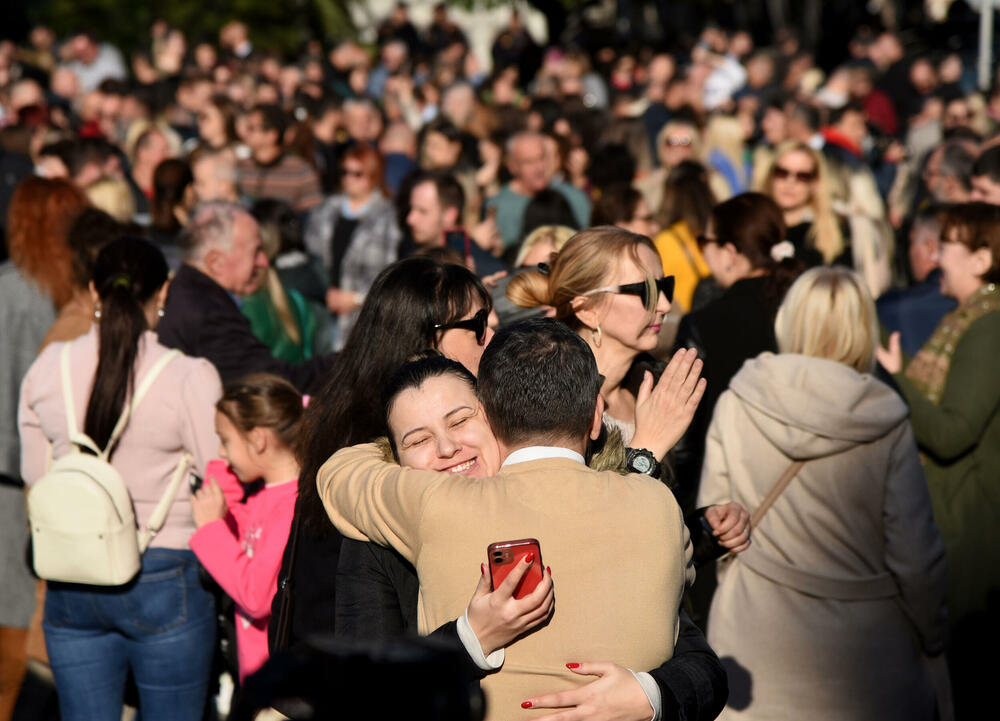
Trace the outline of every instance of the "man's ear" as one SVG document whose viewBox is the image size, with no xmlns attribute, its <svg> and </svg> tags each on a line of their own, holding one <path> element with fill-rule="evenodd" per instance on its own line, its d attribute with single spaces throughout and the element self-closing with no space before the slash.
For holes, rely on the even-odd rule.
<svg viewBox="0 0 1000 721">
<path fill-rule="evenodd" d="M 592 421 L 592 425 L 589 436 L 592 441 L 597 439 L 600 435 L 602 429 L 603 419 L 603 415 L 605 406 L 603 397 L 599 392 L 595 404 L 594 416 Z"/>
<path fill-rule="evenodd" d="M 453 208 L 449 207 L 444 209 L 443 215 L 444 225 L 446 229 L 458 227 L 459 223 L 459 218 L 460 212 L 458 208 Z"/>
<path fill-rule="evenodd" d="M 202 258 L 202 262 L 209 275 L 214 277 L 219 267 L 220 262 L 222 258 L 222 254 L 220 250 L 214 246 L 206 250 Z"/>
</svg>

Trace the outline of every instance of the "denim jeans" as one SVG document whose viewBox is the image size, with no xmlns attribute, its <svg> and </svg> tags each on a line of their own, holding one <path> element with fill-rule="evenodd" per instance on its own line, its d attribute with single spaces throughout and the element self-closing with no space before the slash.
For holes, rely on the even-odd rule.
<svg viewBox="0 0 1000 721">
<path fill-rule="evenodd" d="M 215 635 L 214 603 L 212 595 L 200 585 L 195 554 L 186 550 L 152 549 L 143 555 L 141 572 L 137 578 L 121 588 L 55 583 L 48 583 L 43 625 L 46 644 L 57 688 L 62 721 L 120 721 L 127 672 L 131 668 L 139 693 L 142 721 L 197 721 L 202 717 L 208 692 Z"/>
</svg>

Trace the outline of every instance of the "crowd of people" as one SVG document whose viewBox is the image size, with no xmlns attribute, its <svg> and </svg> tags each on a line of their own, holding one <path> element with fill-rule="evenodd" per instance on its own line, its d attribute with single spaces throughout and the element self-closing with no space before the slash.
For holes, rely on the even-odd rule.
<svg viewBox="0 0 1000 721">
<path fill-rule="evenodd" d="M 307 42 L 294 58 L 254 47 L 252 27 L 234 20 L 208 41 L 159 20 L 129 57 L 91 31 L 61 38 L 40 25 L 21 43 L 0 40 L 0 378 L 0 506 L 4 560 L 0 591 L 0 720 L 11 718 L 29 654 L 51 665 L 63 720 L 118 719 L 126 701 L 149 721 L 225 716 L 230 701 L 222 676 L 242 690 L 238 712 L 272 706 L 291 717 L 327 708 L 355 690 L 327 677 L 292 695 L 272 679 L 301 650 L 427 635 L 456 659 L 446 679 L 464 679 L 460 718 L 533 718 L 561 708 L 561 719 L 967 719 L 989 709 L 989 653 L 1000 638 L 1000 378 L 989 360 L 1000 356 L 1000 76 L 977 91 L 968 47 L 922 48 L 893 27 L 859 25 L 837 65 L 823 67 L 791 30 L 765 38 L 708 23 L 692 44 L 534 39 L 515 9 L 483 64 L 443 4 L 419 31 L 401 2 L 378 28 L 376 44 Z M 52 485 L 62 459 L 125 487 L 140 534 L 137 573 L 124 585 L 31 573 L 53 541 L 83 570 L 111 538 L 84 536 L 91 508 L 30 490 Z M 540 549 L 494 585 L 485 550 L 492 542 L 534 538 Z M 376 696 L 387 717 L 414 709 Z"/>
</svg>

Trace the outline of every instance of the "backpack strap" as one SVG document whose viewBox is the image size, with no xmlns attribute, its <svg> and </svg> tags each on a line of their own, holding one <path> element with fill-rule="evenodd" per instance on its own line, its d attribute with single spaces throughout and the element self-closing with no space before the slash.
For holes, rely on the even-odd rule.
<svg viewBox="0 0 1000 721">
<path fill-rule="evenodd" d="M 145 375 L 135 391 L 130 401 L 123 410 L 110 436 L 104 452 L 105 458 L 109 453 L 124 431 L 133 412 L 148 392 L 156 379 L 168 364 L 174 359 L 183 355 L 179 350 L 173 349 L 161 357 Z"/>
<path fill-rule="evenodd" d="M 174 473 L 163 495 L 154 510 L 147 524 L 139 530 L 138 535 L 139 550 L 140 554 L 144 553 L 155 536 L 162 528 L 181 483 L 186 476 L 192 458 L 191 454 L 184 452 L 175 469 Z"/>
<path fill-rule="evenodd" d="M 70 343 L 66 342 L 63 346 L 61 353 L 61 376 L 63 393 L 64 407 L 67 420 L 69 442 L 77 446 L 85 447 L 92 451 L 100 458 L 106 459 L 105 455 L 89 437 L 79 431 L 76 420 L 75 403 L 74 403 L 70 369 Z"/>
</svg>

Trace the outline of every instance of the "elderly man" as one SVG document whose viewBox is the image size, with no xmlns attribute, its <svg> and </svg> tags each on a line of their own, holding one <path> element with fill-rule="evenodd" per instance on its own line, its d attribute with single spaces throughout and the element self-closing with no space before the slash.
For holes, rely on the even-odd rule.
<svg viewBox="0 0 1000 721">
<path fill-rule="evenodd" d="M 549 163 L 544 136 L 531 132 L 522 132 L 511 137 L 506 148 L 508 166 L 513 177 L 511 181 L 502 187 L 499 193 L 487 201 L 487 208 L 497 208 L 496 223 L 505 247 L 513 246 L 521 241 L 521 231 L 524 213 L 532 197 L 544 188 L 552 188 L 564 196 L 569 204 L 580 228 L 588 227 L 591 212 L 590 202 L 583 192 L 571 185 L 560 180 L 554 180 L 549 174 Z"/>
<path fill-rule="evenodd" d="M 188 355 L 207 358 L 217 369 L 225 384 L 251 373 L 266 372 L 284 376 L 303 391 L 314 387 L 330 364 L 330 357 L 319 357 L 302 364 L 294 364 L 272 357 L 270 350 L 253 335 L 249 322 L 239 310 L 240 298 L 254 292 L 261 284 L 267 260 L 262 251 L 257 222 L 240 205 L 215 200 L 197 207 L 182 241 L 184 263 L 173 279 L 164 309 L 164 316 L 158 327 L 159 340 L 166 346 L 179 349 Z"/>
<path fill-rule="evenodd" d="M 530 709 L 541 693 L 578 687 L 585 681 L 567 669 L 567 661 L 605 657 L 631 669 L 653 669 L 671 656 L 676 636 L 680 598 L 692 571 L 686 530 L 675 499 L 665 485 L 649 477 L 592 471 L 584 463 L 585 450 L 600 431 L 603 410 L 598 369 L 588 346 L 569 328 L 553 319 L 536 319 L 501 328 L 484 352 L 479 369 L 480 406 L 497 438 L 502 466 L 495 477 L 482 479 L 404 468 L 384 462 L 375 446 L 342 449 L 317 474 L 318 490 L 332 522 L 346 536 L 392 546 L 416 567 L 420 581 L 419 624 L 424 633 L 462 615 L 467 602 L 468 568 L 476 568 L 491 542 L 530 537 L 538 539 L 544 559 L 553 568 L 559 593 L 556 611 L 547 624 L 507 646 L 499 672 L 484 679 L 488 720 L 538 718 Z M 476 658 L 479 665 L 495 667 L 493 660 Z"/>
</svg>

